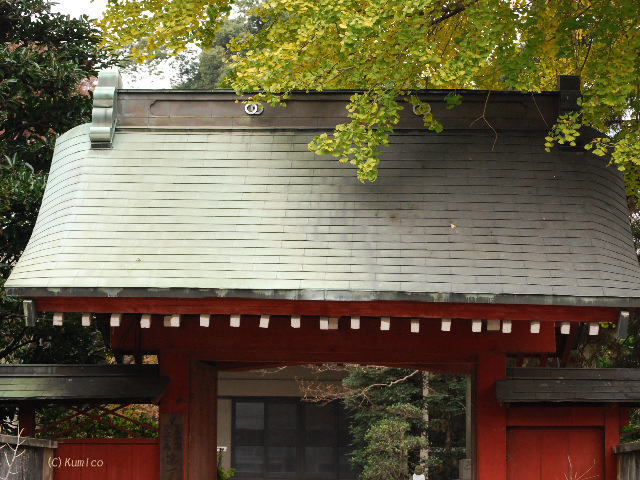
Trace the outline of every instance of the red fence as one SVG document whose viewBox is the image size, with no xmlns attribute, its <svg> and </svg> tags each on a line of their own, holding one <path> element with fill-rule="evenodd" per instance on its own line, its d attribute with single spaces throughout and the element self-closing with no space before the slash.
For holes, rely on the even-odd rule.
<svg viewBox="0 0 640 480">
<path fill-rule="evenodd" d="M 58 439 L 58 447 L 52 462 L 55 480 L 159 480 L 159 445 L 157 439 Z"/>
</svg>

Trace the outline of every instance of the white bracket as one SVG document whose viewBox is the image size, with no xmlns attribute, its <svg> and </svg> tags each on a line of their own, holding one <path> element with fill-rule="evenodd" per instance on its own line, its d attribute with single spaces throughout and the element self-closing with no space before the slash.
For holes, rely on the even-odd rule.
<svg viewBox="0 0 640 480">
<path fill-rule="evenodd" d="M 117 91 L 122 85 L 120 74 L 116 68 L 99 72 L 97 85 L 94 91 L 92 116 L 92 120 L 89 132 L 90 140 L 93 148 L 111 148 L 117 120 Z"/>
</svg>

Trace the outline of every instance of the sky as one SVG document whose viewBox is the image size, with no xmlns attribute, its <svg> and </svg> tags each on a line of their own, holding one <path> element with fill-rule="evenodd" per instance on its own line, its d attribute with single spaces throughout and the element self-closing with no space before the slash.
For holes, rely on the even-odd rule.
<svg viewBox="0 0 640 480">
<path fill-rule="evenodd" d="M 123 71 L 122 74 L 124 88 L 156 89 L 167 88 L 171 88 L 170 78 L 176 73 L 171 61 L 162 63 L 163 64 L 152 72 L 149 69 L 142 67 L 139 72 L 134 73 Z M 56 3 L 51 10 L 69 15 L 73 17 L 78 17 L 85 14 L 92 18 L 100 18 L 106 7 L 107 0 L 55 0 Z"/>
</svg>

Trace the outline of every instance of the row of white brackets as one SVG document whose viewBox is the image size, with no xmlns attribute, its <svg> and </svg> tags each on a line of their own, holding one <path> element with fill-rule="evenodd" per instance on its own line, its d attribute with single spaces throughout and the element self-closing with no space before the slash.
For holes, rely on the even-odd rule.
<svg viewBox="0 0 640 480">
<path fill-rule="evenodd" d="M 486 331 L 508 333 L 512 333 L 512 320 L 486 319 L 471 319 L 471 330 L 475 333 L 481 333 L 485 324 Z M 339 325 L 339 317 L 319 316 L 319 330 L 337 330 Z M 163 316 L 163 326 L 168 327 L 180 327 L 181 319 L 181 314 L 172 314 Z M 391 317 L 380 317 L 379 327 L 381 331 L 389 331 L 391 327 Z M 112 313 L 110 317 L 110 327 L 120 327 L 122 313 Z M 413 317 L 410 321 L 410 333 L 420 333 L 420 319 Z M 140 328 L 151 328 L 151 314 L 143 314 L 140 319 Z M 541 332 L 541 321 L 533 319 L 530 323 L 530 332 L 535 335 Z M 441 331 L 448 332 L 452 330 L 452 319 L 444 318 L 440 320 L 441 326 Z M 53 326 L 62 326 L 64 318 L 64 313 L 56 311 L 53 315 Z M 359 316 L 349 316 L 351 330 L 359 330 L 361 321 Z M 200 327 L 210 327 L 211 314 L 201 314 L 199 321 Z M 240 327 L 241 319 L 241 314 L 230 314 L 230 327 Z M 301 328 L 301 315 L 291 315 L 290 320 L 291 328 Z M 260 328 L 268 328 L 271 315 L 262 314 L 258 323 Z M 588 325 L 588 333 L 593 336 L 599 334 L 599 323 L 591 322 Z M 560 333 L 567 336 L 571 330 L 571 322 L 560 322 Z M 91 326 L 92 313 L 82 313 L 82 326 Z M 628 320 L 629 312 L 623 311 L 620 315 L 620 320 Z"/>
</svg>

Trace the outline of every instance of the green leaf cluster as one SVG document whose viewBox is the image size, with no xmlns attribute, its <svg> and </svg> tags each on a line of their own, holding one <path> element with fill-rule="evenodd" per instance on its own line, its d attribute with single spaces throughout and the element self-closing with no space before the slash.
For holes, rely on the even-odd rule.
<svg viewBox="0 0 640 480">
<path fill-rule="evenodd" d="M 428 392 L 425 396 L 425 373 L 406 369 L 358 366 L 350 368 L 342 384 L 351 392 L 366 391 L 365 395 L 349 395 L 344 400 L 349 413 L 352 442 L 352 463 L 362 474 L 362 478 L 375 479 L 406 479 L 417 469 L 428 469 L 430 478 L 438 480 L 456 478 L 458 461 L 465 456 L 465 403 L 466 381 L 464 377 L 431 373 L 428 376 Z M 430 454 L 427 462 L 420 458 L 420 449 L 427 447 Z M 428 410 L 428 421 L 424 414 Z"/>
<path fill-rule="evenodd" d="M 100 31 L 85 17 L 75 19 L 51 12 L 50 3 L 45 0 L 0 0 L 0 157 L 17 155 L 21 160 L 30 164 L 37 170 L 47 170 L 56 137 L 80 123 L 90 120 L 91 98 L 89 87 L 98 70 L 116 60 L 99 51 Z"/>
<path fill-rule="evenodd" d="M 88 410 L 89 416 L 73 416 L 74 412 L 61 404 L 60 406 L 50 406 L 38 413 L 38 423 L 45 426 L 58 423 L 55 428 L 47 431 L 46 438 L 56 438 L 60 433 L 65 438 L 128 438 L 132 437 L 149 438 L 157 438 L 158 418 L 154 413 L 146 411 L 145 406 L 129 405 L 117 411 L 120 416 L 114 415 L 105 416 L 97 410 Z M 98 416 L 112 425 L 95 421 L 92 417 Z M 90 408 L 88 404 L 79 408 Z M 113 405 L 105 405 L 109 408 L 116 407 Z"/>
<path fill-rule="evenodd" d="M 640 3 L 636 0 L 615 0 L 607 2 L 580 1 L 428 0 L 265 0 L 252 14 L 265 22 L 262 31 L 233 40 L 229 84 L 239 93 L 265 92 L 285 98 L 294 90 L 356 89 L 364 92 L 351 98 L 350 122 L 337 127 L 333 135 L 317 138 L 311 145 L 312 151 L 328 153 L 357 167 L 360 181 L 375 181 L 380 153 L 398 120 L 399 104 L 407 93 L 424 88 L 516 90 L 534 92 L 556 89 L 559 75 L 580 75 L 583 80 L 582 114 L 579 123 L 603 133 L 611 139 L 608 150 L 593 150 L 610 155 L 615 165 L 624 167 L 631 194 L 637 194 L 638 168 L 629 168 L 640 143 Z M 147 48 L 137 53 L 140 59 L 149 58 L 160 44 L 176 51 L 192 40 L 209 47 L 216 29 L 229 14 L 230 0 L 189 1 L 185 0 L 154 1 L 112 0 L 103 24 L 108 46 L 122 47 L 144 35 L 151 40 Z M 578 131 L 560 119 L 546 141 L 548 149 L 562 140 L 571 145 Z M 425 122 L 435 130 L 441 127 L 426 113 Z M 460 98 L 454 95 L 447 98 L 448 107 L 457 104 Z"/>
<path fill-rule="evenodd" d="M 35 326 L 25 327 L 20 300 L 6 296 L 4 281 L 25 247 L 35 223 L 44 189 L 54 144 L 58 135 L 91 118 L 91 79 L 101 68 L 119 60 L 99 51 L 100 33 L 96 26 L 85 17 L 75 19 L 51 11 L 51 3 L 47 0 L 0 0 L 0 326 L 0 363 L 91 363 L 104 362 L 107 355 L 100 331 L 81 327 L 78 322 L 68 321 L 62 328 L 51 326 L 51 318 L 39 318 Z M 10 425 L 16 409 L 2 407 L 0 411 L 0 425 Z"/>
</svg>

